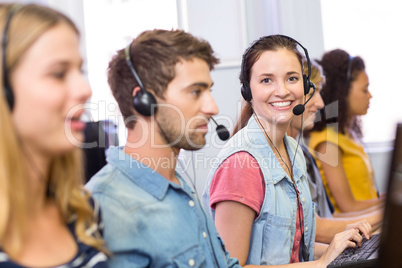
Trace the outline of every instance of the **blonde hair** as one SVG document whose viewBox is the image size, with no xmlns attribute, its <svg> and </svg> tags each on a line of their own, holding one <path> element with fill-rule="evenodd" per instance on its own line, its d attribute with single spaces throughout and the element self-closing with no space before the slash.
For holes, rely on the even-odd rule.
<svg viewBox="0 0 402 268">
<path fill-rule="evenodd" d="M 11 113 L 4 96 L 4 86 L 2 83 L 0 97 L 0 120 L 1 124 L 0 139 L 0 202 L 1 206 L 0 213 L 0 246 L 5 243 L 6 233 L 9 237 L 11 230 L 11 239 L 7 239 L 7 253 L 12 257 L 17 255 L 21 249 L 24 237 L 24 231 L 28 223 L 27 212 L 29 184 L 28 174 L 26 170 L 28 161 L 11 118 Z M 83 172 L 81 156 L 81 150 L 76 147 L 72 152 L 56 157 L 51 161 L 48 178 L 48 198 L 55 202 L 66 224 L 74 218 L 76 222 L 75 232 L 79 240 L 88 245 L 107 253 L 104 247 L 104 242 L 99 233 L 87 234 L 86 230 L 94 225 L 98 220 L 89 201 L 90 195 L 83 188 Z M 79 31 L 71 20 L 64 15 L 52 9 L 34 4 L 20 6 L 13 16 L 9 24 L 6 62 L 8 77 L 12 73 L 26 52 L 44 32 L 61 23 L 69 25 L 78 35 Z M 0 34 L 3 35 L 4 27 L 11 8 L 15 8 L 14 4 L 0 4 Z M 0 65 L 0 81 L 3 81 L 3 65 Z M 1 51 L 1 57 L 5 56 Z"/>
<path fill-rule="evenodd" d="M 312 59 L 311 61 L 310 59 L 311 65 L 311 74 L 310 81 L 314 83 L 316 85 L 318 85 L 318 83 L 322 82 L 322 84 L 325 84 L 325 77 L 323 73 L 323 70 L 321 66 L 317 61 Z M 304 58 L 303 62 L 304 70 L 303 70 L 306 75 L 308 73 L 308 69 L 307 62 Z"/>
</svg>

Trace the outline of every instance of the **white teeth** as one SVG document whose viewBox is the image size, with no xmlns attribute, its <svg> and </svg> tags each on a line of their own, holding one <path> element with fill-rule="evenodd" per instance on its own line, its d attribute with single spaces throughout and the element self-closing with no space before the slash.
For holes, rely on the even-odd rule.
<svg viewBox="0 0 402 268">
<path fill-rule="evenodd" d="M 271 103 L 272 106 L 277 107 L 285 107 L 291 105 L 291 101 L 288 101 L 284 102 L 275 102 Z"/>
</svg>

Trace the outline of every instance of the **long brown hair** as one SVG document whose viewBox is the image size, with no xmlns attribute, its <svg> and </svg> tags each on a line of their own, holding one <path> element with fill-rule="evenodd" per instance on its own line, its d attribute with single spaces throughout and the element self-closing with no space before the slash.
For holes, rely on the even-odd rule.
<svg viewBox="0 0 402 268">
<path fill-rule="evenodd" d="M 29 162 L 14 125 L 9 107 L 4 97 L 4 87 L 2 83 L 0 97 L 0 120 L 1 124 L 0 139 L 0 202 L 1 206 L 0 213 L 0 246 L 4 246 L 6 234 L 10 237 L 10 230 L 12 239 L 7 240 L 7 253 L 12 257 L 18 255 L 23 243 L 25 230 L 29 220 L 27 216 L 29 189 L 29 176 L 26 170 Z M 70 152 L 52 159 L 48 173 L 48 198 L 55 202 L 66 224 L 73 218 L 77 219 L 75 233 L 81 241 L 100 250 L 107 252 L 104 248 L 104 243 L 99 234 L 91 235 L 86 234 L 86 230 L 97 222 L 92 206 L 88 203 L 89 195 L 83 188 L 83 175 L 81 155 L 81 150 L 77 148 Z M 61 23 L 67 24 L 79 35 L 78 30 L 72 21 L 64 15 L 52 9 L 34 4 L 20 6 L 11 19 L 7 35 L 8 39 L 7 48 L 6 66 L 8 77 L 12 74 L 27 51 L 43 33 Z M 2 35 L 10 9 L 15 8 L 15 4 L 0 4 L 0 27 Z M 3 66 L 0 66 L 0 81 L 3 81 Z M 3 52 L 0 57 L 4 57 Z"/>
<path fill-rule="evenodd" d="M 263 37 L 254 42 L 249 48 L 248 47 L 243 55 L 242 69 L 239 77 L 240 81 L 243 85 L 250 82 L 251 74 L 251 70 L 253 66 L 258 60 L 263 52 L 268 51 L 276 51 L 284 48 L 294 53 L 300 62 L 301 70 L 303 70 L 303 63 L 302 61 L 303 57 L 297 49 L 297 43 L 292 39 L 288 37 L 280 35 L 271 35 L 269 36 Z M 244 102 L 240 117 L 235 126 L 232 135 L 234 135 L 240 130 L 246 126 L 248 122 L 253 113 L 253 110 L 250 102 Z"/>
</svg>

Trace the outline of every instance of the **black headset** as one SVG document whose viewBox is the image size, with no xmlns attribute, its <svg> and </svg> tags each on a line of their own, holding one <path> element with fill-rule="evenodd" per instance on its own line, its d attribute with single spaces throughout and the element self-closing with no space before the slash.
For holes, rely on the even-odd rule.
<svg viewBox="0 0 402 268">
<path fill-rule="evenodd" d="M 348 65 L 346 77 L 347 81 L 347 83 L 350 83 L 352 70 L 352 65 L 354 57 L 350 55 L 349 56 Z"/>
<path fill-rule="evenodd" d="M 294 115 L 299 115 L 303 113 L 305 109 L 305 106 L 314 94 L 315 92 L 315 85 L 310 81 L 311 75 L 311 64 L 309 56 L 308 51 L 303 45 L 294 39 L 288 36 L 282 35 L 270 35 L 268 36 L 264 36 L 255 41 L 244 53 L 242 58 L 240 79 L 242 84 L 241 90 L 241 94 L 246 101 L 249 102 L 251 101 L 252 97 L 251 89 L 249 83 L 245 78 L 245 61 L 247 56 L 252 49 L 258 44 L 262 41 L 271 38 L 275 37 L 279 37 L 286 38 L 300 46 L 303 50 L 305 55 L 308 67 L 308 74 L 303 74 L 303 81 L 304 95 L 307 95 L 312 87 L 314 91 L 308 100 L 303 104 L 296 105 L 293 110 Z"/>
<path fill-rule="evenodd" d="M 6 54 L 7 50 L 8 34 L 9 27 L 11 20 L 13 16 L 22 6 L 17 4 L 14 4 L 10 9 L 6 20 L 2 38 L 2 60 L 3 82 L 3 88 L 5 97 L 10 110 L 11 111 L 13 110 L 14 104 L 14 96 L 11 85 L 10 85 L 8 77 L 7 69 Z"/>
<path fill-rule="evenodd" d="M 130 55 L 130 51 L 131 43 L 125 49 L 125 59 L 128 66 L 132 74 L 136 80 L 140 87 L 141 91 L 136 94 L 133 98 L 133 106 L 136 111 L 142 115 L 147 116 L 151 116 L 155 114 L 157 110 L 157 102 L 153 94 L 146 90 L 135 69 L 131 61 Z M 222 140 L 227 140 L 230 136 L 229 132 L 225 126 L 220 125 L 211 117 L 213 121 L 217 126 L 216 130 L 219 138 Z"/>
<path fill-rule="evenodd" d="M 136 111 L 142 115 L 147 116 L 151 116 L 155 114 L 157 109 L 157 102 L 153 94 L 146 90 L 135 69 L 131 61 L 130 52 L 131 42 L 125 49 L 125 58 L 127 65 L 129 68 L 132 74 L 136 80 L 140 88 L 140 92 L 137 93 L 133 98 L 133 106 Z"/>
</svg>

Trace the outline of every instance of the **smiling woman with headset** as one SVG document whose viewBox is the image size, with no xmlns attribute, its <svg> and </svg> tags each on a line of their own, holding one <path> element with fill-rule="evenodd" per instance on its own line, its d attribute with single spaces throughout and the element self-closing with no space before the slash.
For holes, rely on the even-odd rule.
<svg viewBox="0 0 402 268">
<path fill-rule="evenodd" d="M 303 113 L 304 105 L 300 103 L 314 86 L 310 81 L 310 67 L 307 75 L 303 75 L 302 56 L 297 49 L 297 44 L 302 48 L 310 64 L 307 50 L 294 39 L 281 35 L 273 35 L 260 38 L 247 49 L 243 56 L 240 79 L 242 84 L 241 92 L 243 97 L 247 102 L 235 130 L 235 133 L 218 156 L 220 163 L 209 174 L 206 188 L 203 194 L 203 202 L 210 212 L 231 256 L 237 257 L 241 265 L 276 265 L 312 261 L 314 257 L 315 220 L 314 207 L 309 193 L 304 156 L 296 141 L 285 134 L 292 118 Z M 353 247 L 361 243 L 361 237 L 356 229 L 337 234 L 327 250 L 317 261 L 296 265 L 302 267 L 326 267 L 345 247 Z"/>
</svg>

